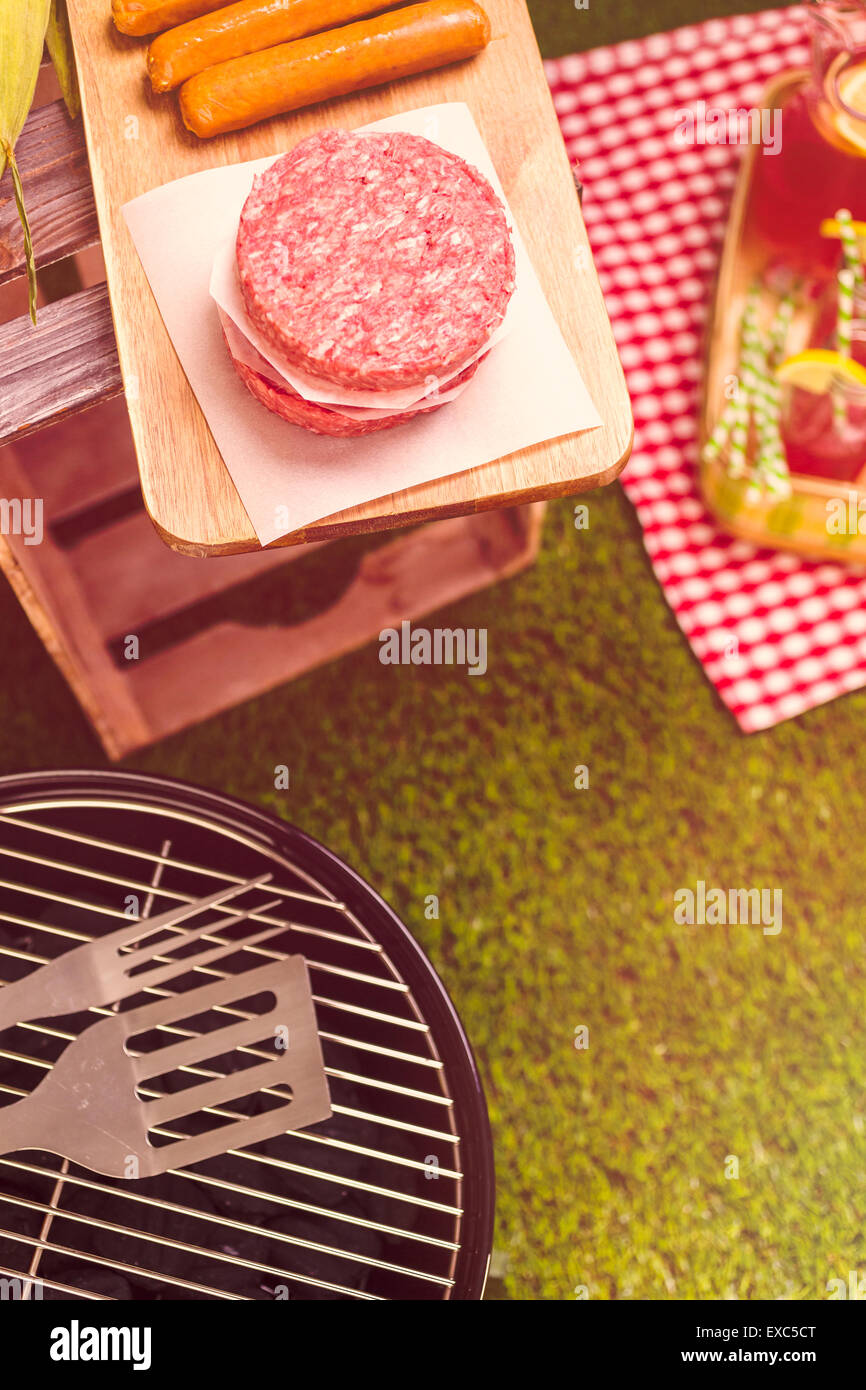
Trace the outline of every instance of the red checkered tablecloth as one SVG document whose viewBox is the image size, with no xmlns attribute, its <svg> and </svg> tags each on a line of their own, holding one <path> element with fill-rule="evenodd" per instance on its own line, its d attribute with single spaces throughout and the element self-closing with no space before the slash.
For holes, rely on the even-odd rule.
<svg viewBox="0 0 866 1390">
<path fill-rule="evenodd" d="M 779 70 L 808 64 L 804 11 L 800 7 L 720 20 L 547 62 L 546 69 L 566 144 L 584 182 L 584 215 L 632 397 L 636 429 L 635 450 L 622 483 L 639 516 L 647 551 L 667 600 L 706 673 L 745 732 L 762 730 L 866 683 L 866 574 L 831 563 L 814 563 L 728 538 L 707 513 L 697 489 L 698 415 L 704 332 L 739 151 L 735 146 L 674 144 L 678 110 L 692 109 L 699 100 L 724 109 L 759 105 L 768 78 Z"/>
</svg>

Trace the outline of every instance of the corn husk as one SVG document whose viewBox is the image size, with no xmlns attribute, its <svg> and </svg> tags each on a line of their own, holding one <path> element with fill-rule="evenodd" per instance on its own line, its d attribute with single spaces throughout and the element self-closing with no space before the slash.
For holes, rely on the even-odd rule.
<svg viewBox="0 0 866 1390">
<path fill-rule="evenodd" d="M 24 205 L 23 192 L 14 153 L 14 148 L 30 109 L 39 72 L 50 9 L 50 0 L 0 0 L 0 176 L 8 163 L 11 167 L 16 204 L 23 227 L 27 265 L 30 317 L 36 323 L 36 274 L 29 226 Z"/>
<path fill-rule="evenodd" d="M 80 98 L 67 11 L 66 0 L 51 0 L 51 7 L 45 37 L 45 42 L 59 81 L 63 97 L 70 117 L 74 120 L 80 111 Z"/>
</svg>

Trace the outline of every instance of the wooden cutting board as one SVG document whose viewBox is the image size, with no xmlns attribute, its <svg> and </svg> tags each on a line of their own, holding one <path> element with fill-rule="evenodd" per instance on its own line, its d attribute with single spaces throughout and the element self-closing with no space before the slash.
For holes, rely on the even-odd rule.
<svg viewBox="0 0 866 1390">
<path fill-rule="evenodd" d="M 154 97 L 145 70 L 146 42 L 119 35 L 111 21 L 109 0 L 68 0 L 82 94 L 83 114 L 118 346 L 146 508 L 167 544 L 198 557 L 259 549 L 257 538 L 171 345 L 121 213 L 123 204 L 159 185 L 203 169 L 278 154 L 323 126 L 355 127 L 406 110 L 446 101 L 466 101 L 480 128 L 548 298 L 604 423 L 603 428 L 531 447 L 490 464 L 351 508 L 283 539 L 282 545 L 354 534 L 579 492 L 611 481 L 625 465 L 632 443 L 632 418 L 622 372 L 589 249 L 570 167 L 524 0 L 484 0 L 494 37 L 486 51 L 467 62 L 315 106 L 225 137 L 203 142 L 184 129 L 175 96 Z"/>
</svg>

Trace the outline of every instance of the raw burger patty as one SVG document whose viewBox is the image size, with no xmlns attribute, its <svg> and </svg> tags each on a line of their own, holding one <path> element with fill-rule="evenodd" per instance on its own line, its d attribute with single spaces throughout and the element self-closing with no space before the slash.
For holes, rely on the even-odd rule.
<svg viewBox="0 0 866 1390">
<path fill-rule="evenodd" d="M 241 216 L 237 245 L 238 270 L 246 309 L 256 327 L 289 364 L 326 381 L 358 389 L 388 389 L 416 385 L 432 375 L 445 378 L 478 352 L 501 322 L 514 287 L 514 254 L 503 208 L 488 181 L 471 165 L 424 138 L 404 133 L 358 133 L 330 130 L 313 134 L 256 178 Z"/>
<path fill-rule="evenodd" d="M 276 385 L 247 365 L 232 356 L 233 365 L 241 379 L 255 398 L 268 409 L 289 422 L 317 433 L 342 437 L 359 436 L 406 423 L 417 415 L 441 408 L 436 404 L 377 419 L 360 419 L 339 413 L 337 409 L 306 400 L 300 396 Z M 477 360 L 451 384 L 455 385 L 471 378 L 479 364 Z"/>
</svg>

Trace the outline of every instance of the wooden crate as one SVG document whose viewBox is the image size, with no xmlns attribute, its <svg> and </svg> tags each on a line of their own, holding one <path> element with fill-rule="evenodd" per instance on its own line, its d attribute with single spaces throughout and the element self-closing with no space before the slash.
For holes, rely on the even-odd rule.
<svg viewBox="0 0 866 1390">
<path fill-rule="evenodd" d="M 203 561 L 172 552 L 158 537 L 142 505 L 125 403 L 121 397 L 0 450 L 0 498 L 43 499 L 45 535 L 41 545 L 26 545 L 23 536 L 0 536 L 0 563 L 39 636 L 68 681 L 110 757 L 116 759 L 277 686 L 375 639 L 381 630 L 419 616 L 523 569 L 537 554 L 544 503 L 430 523 L 387 542 L 363 556 L 352 581 L 331 607 L 296 625 L 253 627 L 222 619 L 148 656 L 146 635 L 160 620 L 185 613 L 269 570 L 283 570 L 288 591 L 294 565 L 328 542 Z M 128 661 L 116 651 L 130 635 L 141 638 L 139 659 Z"/>
</svg>

